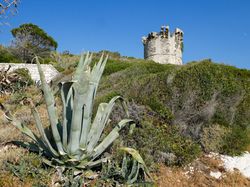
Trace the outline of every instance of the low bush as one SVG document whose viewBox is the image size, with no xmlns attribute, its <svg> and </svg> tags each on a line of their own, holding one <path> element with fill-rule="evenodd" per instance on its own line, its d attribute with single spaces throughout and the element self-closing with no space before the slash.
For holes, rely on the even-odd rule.
<svg viewBox="0 0 250 187">
<path fill-rule="evenodd" d="M 113 60 L 109 60 L 106 66 L 103 74 L 105 76 L 106 74 L 106 76 L 111 74 L 125 69 L 131 66 L 133 64 L 126 62 L 124 62 L 120 61 L 116 62 Z"/>
<path fill-rule="evenodd" d="M 145 159 L 145 162 L 153 167 L 152 163 L 159 163 L 163 162 L 167 165 L 175 165 L 179 166 L 184 165 L 192 161 L 193 159 L 198 157 L 201 152 L 201 150 L 198 144 L 190 139 L 191 138 L 186 138 L 181 135 L 177 127 L 161 124 L 163 125 L 157 125 L 144 121 L 140 128 L 136 128 L 133 135 L 128 138 L 128 145 L 133 147 L 139 150 L 142 155 Z"/>
<path fill-rule="evenodd" d="M 225 144 L 228 145 L 228 144 L 229 143 L 225 142 L 225 138 L 230 135 L 230 131 L 229 128 L 227 128 L 221 125 L 217 124 L 214 124 L 207 127 L 204 127 L 201 134 L 201 144 L 205 152 L 209 153 L 210 152 L 216 152 L 220 151 L 224 149 L 225 151 Z"/>
<path fill-rule="evenodd" d="M 0 63 L 21 63 L 21 60 L 16 57 L 6 48 L 0 45 Z"/>
</svg>

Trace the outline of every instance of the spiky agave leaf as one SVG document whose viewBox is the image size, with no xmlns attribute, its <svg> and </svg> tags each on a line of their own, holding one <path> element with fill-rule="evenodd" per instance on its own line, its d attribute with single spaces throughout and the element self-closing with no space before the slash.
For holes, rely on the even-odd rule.
<svg viewBox="0 0 250 187">
<path fill-rule="evenodd" d="M 140 168 L 141 168 L 140 166 L 140 162 L 139 164 L 136 160 L 133 160 L 132 168 L 127 180 L 128 185 L 129 184 L 132 184 L 137 180 Z"/>
<path fill-rule="evenodd" d="M 96 146 L 107 123 L 114 106 L 118 100 L 119 101 L 120 101 L 124 107 L 126 113 L 127 109 L 127 107 L 124 100 L 121 96 L 116 96 L 112 98 L 109 103 L 101 103 L 98 108 L 98 110 L 96 114 L 96 116 L 93 122 L 90 130 L 88 135 L 87 144 L 87 153 L 88 153 L 92 152 L 94 147 Z"/>
<path fill-rule="evenodd" d="M 84 103 L 84 110 L 83 117 L 81 134 L 80 143 L 80 148 L 84 150 L 86 149 L 87 140 L 88 136 L 91 126 L 91 119 L 93 107 L 93 105 L 96 93 L 99 83 L 101 77 L 104 70 L 105 66 L 107 62 L 108 56 L 103 60 L 103 55 L 104 57 L 103 53 L 98 63 L 93 68 L 90 75 L 89 86 L 88 90 L 87 97 Z"/>
<path fill-rule="evenodd" d="M 63 105 L 63 124 L 62 122 L 63 129 L 62 134 L 63 132 L 63 145 L 65 150 L 67 150 L 68 147 L 67 147 L 70 130 L 71 126 L 73 110 L 73 91 L 72 86 L 74 82 L 73 81 L 71 82 L 63 82 L 59 83 L 59 88 L 61 93 L 61 97 Z"/>
<path fill-rule="evenodd" d="M 132 148 L 126 147 L 121 147 L 120 150 L 132 156 L 132 158 L 138 162 L 142 167 L 142 168 L 148 177 L 152 180 L 152 178 L 146 165 L 144 161 L 138 151 Z"/>
<path fill-rule="evenodd" d="M 63 147 L 60 135 L 57 127 L 59 123 L 58 117 L 55 106 L 55 102 L 54 97 L 50 88 L 45 79 L 45 76 L 42 70 L 38 57 L 35 57 L 37 64 L 38 70 L 40 77 L 42 88 L 43 91 L 48 114 L 51 127 L 53 136 L 54 139 L 59 153 L 60 155 L 64 155 L 66 154 L 64 150 L 63 151 Z"/>
<path fill-rule="evenodd" d="M 93 168 L 95 162 L 96 163 L 100 163 L 96 159 L 119 137 L 119 133 L 121 129 L 123 129 L 126 125 L 131 124 L 129 125 L 133 124 L 133 120 L 129 119 L 122 119 L 117 125 L 103 140 L 99 145 L 94 148 L 92 152 L 88 153 L 87 155 L 83 155 L 80 160 L 84 160 L 78 165 L 79 169 L 81 166 L 82 168 L 89 167 L 89 164 L 91 164 Z M 85 162 L 84 159 L 90 160 L 90 162 Z M 103 158 L 99 159 L 102 160 L 102 159 Z"/>
<path fill-rule="evenodd" d="M 58 157 L 59 155 L 55 149 L 53 148 L 46 135 L 44 129 L 39 115 L 37 110 L 34 105 L 32 101 L 30 102 L 31 106 L 31 111 L 35 120 L 36 128 L 37 126 L 38 132 L 39 132 L 43 142 L 46 146 L 46 150 L 52 154 L 53 156 Z"/>
<path fill-rule="evenodd" d="M 91 71 L 89 65 L 91 61 L 92 57 L 92 55 L 87 54 L 84 60 L 80 61 L 73 77 L 73 81 L 75 81 L 72 86 L 74 91 L 73 108 L 72 120 L 68 147 L 69 153 L 73 156 L 74 156 L 78 157 L 80 152 L 79 146 L 80 144 L 80 138 L 82 127 L 82 117 L 84 114 L 86 106 L 85 105 L 86 100 L 89 88 L 90 73 Z M 90 102 L 92 101 L 87 101 Z"/>
<path fill-rule="evenodd" d="M 127 124 L 131 124 L 135 122 L 134 121 L 130 119 L 124 119 L 120 121 L 116 126 L 103 140 L 99 145 L 94 148 L 92 155 L 93 160 L 95 159 L 103 153 L 114 141 L 115 140 L 119 137 L 119 134 L 120 130 L 124 128 Z"/>
<path fill-rule="evenodd" d="M 87 148 L 87 153 L 91 153 L 93 150 L 95 145 L 96 145 L 106 124 L 102 123 L 101 123 L 104 113 L 105 109 L 106 109 L 108 104 L 106 103 L 100 103 L 94 120 L 92 124 L 92 126 L 90 130 L 88 135 Z"/>
<path fill-rule="evenodd" d="M 88 54 L 90 53 L 88 51 L 86 55 L 82 54 L 80 58 L 80 60 L 77 66 L 74 74 L 72 78 L 72 81 L 79 81 L 81 79 L 83 71 L 86 70 L 86 69 L 89 65 L 90 64 L 92 59 L 92 55 Z"/>
</svg>

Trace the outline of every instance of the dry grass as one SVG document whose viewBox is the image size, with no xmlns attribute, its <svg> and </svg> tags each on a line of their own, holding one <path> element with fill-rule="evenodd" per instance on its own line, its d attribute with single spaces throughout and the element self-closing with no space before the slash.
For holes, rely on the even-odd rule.
<svg viewBox="0 0 250 187">
<path fill-rule="evenodd" d="M 0 145 L 2 145 L 8 142 L 20 140 L 27 141 L 28 139 L 29 138 L 25 136 L 6 119 L 2 111 L 0 111 Z M 14 114 L 16 118 L 23 122 L 23 124 L 28 125 L 28 127 L 32 129 L 32 130 L 36 130 L 34 125 L 34 121 L 30 113 L 29 107 L 28 109 L 27 106 L 22 106 L 24 107 L 20 107 Z"/>
<path fill-rule="evenodd" d="M 0 149 L 0 169 L 2 169 L 3 163 L 7 161 L 15 162 L 19 161 L 17 160 L 26 153 L 27 153 L 27 150 L 26 150 L 22 148 L 20 148 L 16 146 L 9 144 L 10 145 L 1 146 Z"/>
<path fill-rule="evenodd" d="M 0 145 L 7 144 L 5 143 L 13 141 L 18 140 L 25 139 L 24 135 L 17 129 L 12 125 L 10 124 L 0 124 L 1 128 L 0 126 Z"/>
<path fill-rule="evenodd" d="M 10 95 L 0 95 L 0 103 L 4 103 L 6 101 L 10 98 Z"/>
<path fill-rule="evenodd" d="M 232 173 L 226 172 L 221 165 L 221 161 L 217 158 L 211 158 L 203 156 L 195 161 L 191 164 L 185 168 L 172 168 L 161 165 L 159 167 L 159 172 L 155 176 L 157 183 L 159 187 L 245 187 L 250 186 L 250 180 L 246 178 L 236 171 Z M 222 177 L 219 179 L 213 178 L 215 177 L 210 176 L 210 171 L 219 171 L 222 173 Z M 191 166 L 192 170 L 189 170 Z"/>
<path fill-rule="evenodd" d="M 174 169 L 172 168 L 161 165 L 159 167 L 159 171 L 156 175 L 155 177 L 158 185 L 160 187 L 174 187 L 172 186 L 178 187 L 187 186 L 189 185 L 187 177 L 186 177 L 181 169 L 177 168 Z"/>
<path fill-rule="evenodd" d="M 21 148 L 18 147 L 11 144 L 6 144 L 8 145 L 1 146 L 0 149 L 0 187 L 21 187 L 42 186 L 46 186 L 51 183 L 51 175 L 54 171 L 50 169 L 46 170 L 42 168 L 41 161 L 37 161 L 38 157 L 31 154 L 28 150 Z M 16 165 L 18 167 L 14 170 L 9 167 L 9 163 Z M 25 164 L 23 163 L 26 162 Z"/>
<path fill-rule="evenodd" d="M 2 111 L 0 111 L 0 146 L 7 143 L 8 142 L 16 140 L 19 140 L 24 139 L 24 135 L 18 130 L 9 122 L 8 121 L 5 117 Z"/>
<path fill-rule="evenodd" d="M 1 172 L 0 175 L 0 187 L 30 187 L 33 185 L 28 182 L 25 182 L 25 183 L 21 181 L 16 177 L 11 174 L 12 173 L 6 172 Z"/>
<path fill-rule="evenodd" d="M 0 110 L 0 145 L 2 145 L 8 142 L 15 141 L 21 141 L 19 140 L 27 141 L 31 141 L 28 137 L 24 135 L 9 122 L 5 117 L 3 111 Z M 18 104 L 13 110 L 11 109 L 10 110 L 13 115 L 24 124 L 28 126 L 35 134 L 39 136 L 39 135 L 36 128 L 34 119 L 31 113 L 30 107 L 22 103 L 18 103 Z M 45 128 L 49 126 L 48 116 L 45 104 L 40 104 L 37 108 L 43 124 Z M 36 97 L 38 98 L 32 98 L 32 100 L 36 102 L 35 103 L 40 101 L 41 97 Z M 12 108 L 7 105 L 6 106 L 7 108 Z M 33 91 L 37 91 L 34 88 Z"/>
</svg>

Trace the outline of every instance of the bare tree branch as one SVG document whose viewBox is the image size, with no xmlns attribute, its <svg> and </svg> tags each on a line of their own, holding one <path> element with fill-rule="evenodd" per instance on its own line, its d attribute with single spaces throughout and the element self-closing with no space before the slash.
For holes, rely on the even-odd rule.
<svg viewBox="0 0 250 187">
<path fill-rule="evenodd" d="M 8 25 L 8 22 L 4 22 L 3 20 L 7 18 L 11 15 L 15 15 L 17 12 L 17 7 L 20 2 L 20 0 L 0 0 L 0 26 L 3 25 Z"/>
<path fill-rule="evenodd" d="M 0 15 L 8 13 L 6 12 L 9 11 L 12 13 L 14 13 L 10 11 L 14 10 L 17 11 L 17 6 L 20 1 L 18 0 L 10 0 L 12 1 L 8 0 L 2 0 L 2 2 L 0 2 Z"/>
</svg>

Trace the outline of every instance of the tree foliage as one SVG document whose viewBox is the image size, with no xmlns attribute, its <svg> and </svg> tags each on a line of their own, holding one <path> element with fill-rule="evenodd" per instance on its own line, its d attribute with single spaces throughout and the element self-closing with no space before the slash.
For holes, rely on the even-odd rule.
<svg viewBox="0 0 250 187">
<path fill-rule="evenodd" d="M 36 25 L 32 24 L 33 23 L 29 23 L 27 24 L 23 24 L 21 25 L 17 28 L 12 29 L 11 32 L 14 38 L 15 38 L 12 43 L 12 47 L 14 54 L 21 58 L 23 62 L 28 63 L 30 63 L 32 58 L 36 55 L 43 57 L 45 57 L 49 56 L 50 52 L 56 49 L 58 45 L 57 42 L 42 29 Z"/>
</svg>

